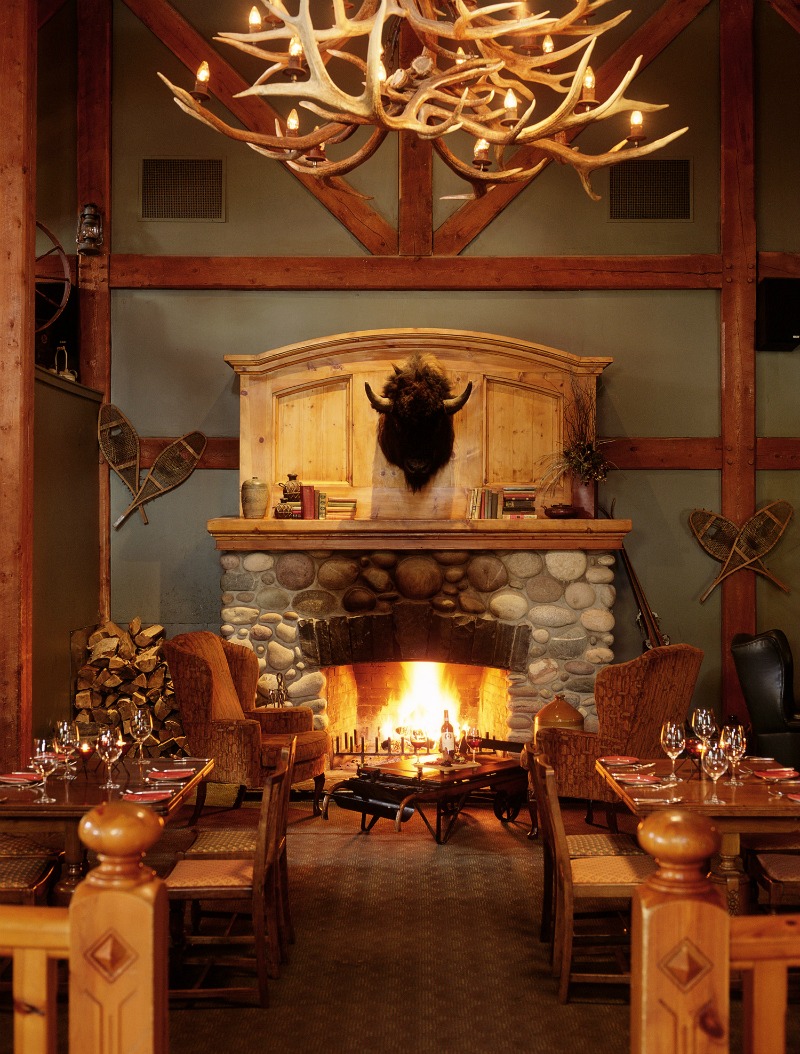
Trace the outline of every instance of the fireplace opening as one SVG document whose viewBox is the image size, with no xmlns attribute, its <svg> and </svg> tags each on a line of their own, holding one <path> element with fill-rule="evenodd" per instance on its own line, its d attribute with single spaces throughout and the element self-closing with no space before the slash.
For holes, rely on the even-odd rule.
<svg viewBox="0 0 800 1054">
<path fill-rule="evenodd" d="M 449 663 L 409 662 L 362 663 L 325 668 L 329 727 L 335 753 L 400 754 L 437 746 L 445 708 L 458 738 L 468 726 L 477 726 L 485 738 L 507 739 L 507 672 L 496 668 Z"/>
</svg>

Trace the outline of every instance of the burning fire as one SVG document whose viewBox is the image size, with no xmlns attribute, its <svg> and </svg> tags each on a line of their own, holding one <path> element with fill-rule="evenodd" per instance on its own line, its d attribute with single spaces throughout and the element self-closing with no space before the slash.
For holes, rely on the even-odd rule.
<svg viewBox="0 0 800 1054">
<path fill-rule="evenodd" d="M 390 698 L 381 721 L 381 740 L 403 738 L 408 745 L 422 744 L 424 740 L 434 744 L 438 743 L 444 710 L 448 709 L 450 721 L 454 728 L 457 742 L 460 736 L 459 698 L 452 683 L 445 683 L 443 664 L 429 662 L 402 662 L 405 690 L 399 698 L 394 696 Z"/>
</svg>

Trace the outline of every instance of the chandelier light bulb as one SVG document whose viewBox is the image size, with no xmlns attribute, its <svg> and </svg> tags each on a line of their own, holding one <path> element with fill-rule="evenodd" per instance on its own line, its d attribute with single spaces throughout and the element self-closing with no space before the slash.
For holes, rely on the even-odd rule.
<svg viewBox="0 0 800 1054">
<path fill-rule="evenodd" d="M 595 83 L 595 74 L 590 66 L 586 68 L 583 79 L 583 91 L 585 98 L 594 98 Z"/>
<path fill-rule="evenodd" d="M 296 109 L 292 109 L 289 114 L 287 120 L 287 133 L 290 135 L 296 135 L 299 129 L 300 122 L 298 113 Z"/>
<path fill-rule="evenodd" d="M 190 93 L 197 101 L 202 102 L 209 98 L 209 92 L 208 88 L 210 79 L 210 69 L 207 61 L 204 60 L 197 69 L 194 90 Z"/>
<path fill-rule="evenodd" d="M 455 61 L 456 66 L 460 66 L 464 64 L 466 60 L 466 54 L 461 46 L 459 46 L 456 52 Z"/>
<path fill-rule="evenodd" d="M 299 37 L 296 35 L 291 38 L 288 50 L 289 56 L 292 58 L 302 58 L 304 54 L 302 43 Z"/>
<path fill-rule="evenodd" d="M 250 10 L 248 18 L 248 24 L 250 32 L 259 32 L 262 28 L 262 18 L 258 9 L 254 5 Z"/>
<path fill-rule="evenodd" d="M 543 38 L 542 43 L 542 49 L 543 53 L 548 55 L 553 53 L 555 45 L 552 37 L 548 34 Z"/>
<path fill-rule="evenodd" d="M 643 132 L 643 113 L 639 110 L 633 110 L 630 115 L 630 130 L 628 139 L 633 145 L 637 145 L 646 138 Z"/>
<path fill-rule="evenodd" d="M 473 152 L 473 165 L 481 171 L 485 171 L 490 166 L 489 153 L 489 142 L 482 138 L 475 141 Z"/>
<path fill-rule="evenodd" d="M 506 126 L 515 124 L 518 118 L 518 102 L 515 94 L 512 89 L 508 89 L 504 101 L 504 107 L 505 115 L 501 123 Z"/>
</svg>

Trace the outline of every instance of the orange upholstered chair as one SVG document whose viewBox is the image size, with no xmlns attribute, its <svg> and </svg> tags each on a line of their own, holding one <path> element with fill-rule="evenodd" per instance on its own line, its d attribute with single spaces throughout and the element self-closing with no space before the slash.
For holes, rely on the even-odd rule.
<svg viewBox="0 0 800 1054">
<path fill-rule="evenodd" d="M 309 707 L 256 707 L 259 666 L 257 657 L 248 647 L 228 642 L 207 630 L 179 635 L 163 643 L 163 651 L 171 673 L 176 698 L 191 754 L 215 758 L 212 781 L 237 784 L 246 789 L 259 789 L 281 762 L 281 753 L 295 736 L 297 741 L 293 783 L 314 780 L 314 810 L 317 814 L 332 744 L 327 731 L 313 729 L 313 713 Z"/>
<path fill-rule="evenodd" d="M 703 651 L 687 644 L 654 647 L 629 662 L 608 665 L 598 672 L 595 683 L 595 701 L 599 728 L 597 733 L 571 729 L 545 728 L 538 730 L 536 744 L 527 744 L 529 755 L 545 754 L 554 768 L 559 797 L 586 799 L 589 804 L 587 820 L 592 821 L 592 801 L 613 803 L 617 798 L 595 771 L 597 758 L 608 755 L 625 755 L 646 758 L 661 758 L 660 729 L 665 720 L 684 721 L 687 716 L 703 657 Z"/>
</svg>

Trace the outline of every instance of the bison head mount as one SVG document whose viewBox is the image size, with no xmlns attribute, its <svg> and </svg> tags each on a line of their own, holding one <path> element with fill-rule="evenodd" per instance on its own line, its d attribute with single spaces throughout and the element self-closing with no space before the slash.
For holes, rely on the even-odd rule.
<svg viewBox="0 0 800 1054">
<path fill-rule="evenodd" d="M 377 432 L 378 444 L 387 461 L 402 470 L 408 487 L 414 492 L 420 491 L 452 457 L 454 441 L 453 415 L 464 407 L 472 392 L 472 382 L 468 383 L 459 395 L 453 396 L 451 385 L 437 359 L 431 355 L 415 354 L 400 366 L 394 365 L 394 373 L 384 384 L 382 396 L 376 396 L 369 384 L 365 382 L 365 390 L 372 406 L 380 415 Z"/>
</svg>

